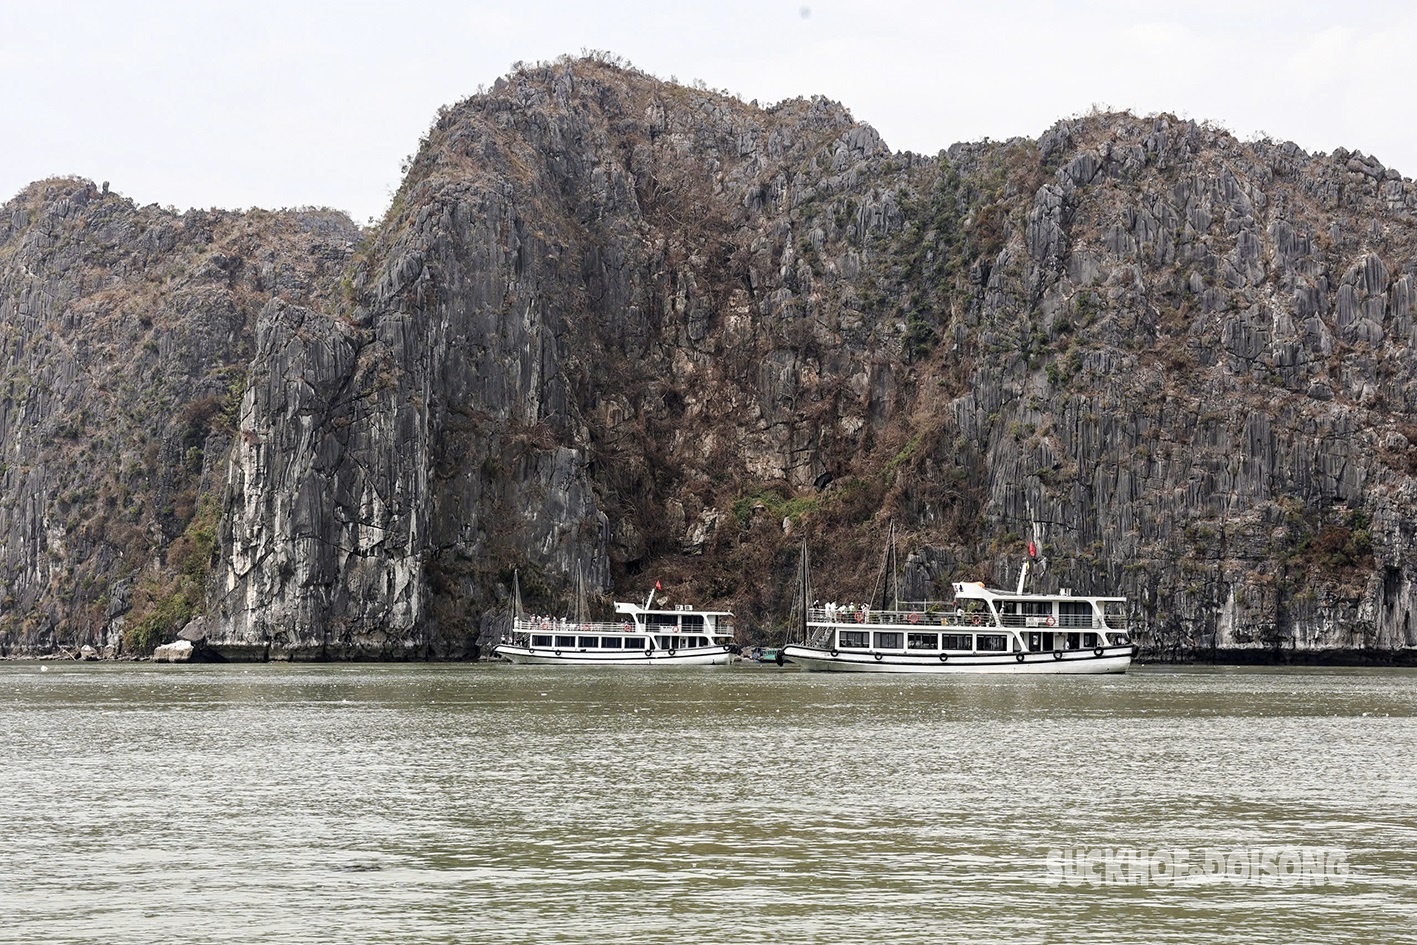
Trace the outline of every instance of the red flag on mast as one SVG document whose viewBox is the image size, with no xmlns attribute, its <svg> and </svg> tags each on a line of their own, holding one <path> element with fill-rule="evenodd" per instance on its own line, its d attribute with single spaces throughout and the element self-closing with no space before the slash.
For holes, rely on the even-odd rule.
<svg viewBox="0 0 1417 945">
<path fill-rule="evenodd" d="M 1034 541 L 1031 538 L 1028 544 L 1028 554 L 1030 558 L 1037 558 L 1037 549 Z"/>
<path fill-rule="evenodd" d="M 657 591 L 662 590 L 662 588 L 660 583 L 657 579 L 656 583 L 655 588 Z"/>
</svg>

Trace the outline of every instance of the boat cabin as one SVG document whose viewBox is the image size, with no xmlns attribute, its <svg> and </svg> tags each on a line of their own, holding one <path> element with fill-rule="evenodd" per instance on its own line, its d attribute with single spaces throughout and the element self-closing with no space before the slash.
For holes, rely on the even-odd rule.
<svg viewBox="0 0 1417 945">
<path fill-rule="evenodd" d="M 513 638 L 533 648 L 577 652 L 651 651 L 721 647 L 731 643 L 734 635 L 731 612 L 705 611 L 684 607 L 651 610 L 632 603 L 616 602 L 615 609 L 620 621 L 578 622 L 546 616 L 519 616 L 513 620 Z"/>
</svg>

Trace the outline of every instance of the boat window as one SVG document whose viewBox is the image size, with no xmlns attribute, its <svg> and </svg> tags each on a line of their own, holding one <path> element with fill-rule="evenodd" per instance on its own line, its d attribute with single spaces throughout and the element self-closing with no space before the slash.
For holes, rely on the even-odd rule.
<svg viewBox="0 0 1417 945">
<path fill-rule="evenodd" d="M 622 649 L 622 638 L 607 636 L 600 638 L 600 644 L 601 648 L 610 649 Z"/>
<path fill-rule="evenodd" d="M 920 633 L 912 632 L 907 635 L 907 648 L 913 650 L 938 650 L 939 635 L 935 633 Z"/>
<path fill-rule="evenodd" d="M 853 648 L 866 649 L 869 645 L 869 635 L 866 631 L 844 630 L 840 630 L 838 636 L 838 645 L 842 648 Z"/>
<path fill-rule="evenodd" d="M 704 626 L 704 619 L 702 615 L 696 614 L 684 614 L 680 617 L 682 629 L 687 632 L 698 632 L 703 630 Z"/>
<path fill-rule="evenodd" d="M 943 650 L 962 651 L 969 651 L 973 649 L 973 640 L 971 634 L 951 634 L 947 633 L 941 635 L 941 647 Z"/>
<path fill-rule="evenodd" d="M 1112 633 L 1107 635 L 1113 645 L 1124 645 L 1130 642 L 1126 633 Z"/>
<path fill-rule="evenodd" d="M 678 622 L 675 614 L 662 614 L 652 613 L 647 615 L 647 623 L 650 629 L 655 630 L 659 630 L 676 627 Z"/>
<path fill-rule="evenodd" d="M 1108 626 L 1115 629 L 1121 629 L 1127 627 L 1126 610 L 1126 601 L 1109 601 L 1103 603 L 1104 617 Z"/>
<path fill-rule="evenodd" d="M 1063 627 L 1093 627 L 1093 614 L 1092 605 L 1086 601 L 1064 601 L 1059 603 L 1059 625 Z"/>
<path fill-rule="evenodd" d="M 710 645 L 709 639 L 701 636 L 696 638 L 697 644 L 698 646 L 705 647 Z"/>
<path fill-rule="evenodd" d="M 637 650 L 645 648 L 645 639 L 641 637 L 624 638 L 623 645 L 624 649 L 635 649 Z"/>
<path fill-rule="evenodd" d="M 1019 613 L 1019 601 L 1001 601 L 997 604 L 1002 626 L 1021 626 L 1025 625 L 1025 618 Z M 986 619 L 987 624 L 994 624 L 993 619 Z"/>
<path fill-rule="evenodd" d="M 573 636 L 567 636 L 557 635 L 555 638 L 555 646 L 560 647 L 576 647 L 576 638 Z"/>
<path fill-rule="evenodd" d="M 1085 648 L 1091 648 L 1097 646 L 1098 635 L 1090 632 L 1086 632 L 1082 634 L 1082 646 Z"/>
<path fill-rule="evenodd" d="M 993 651 L 1002 652 L 1008 650 L 1008 636 L 1003 634 L 978 634 L 976 638 L 977 640 L 977 649 L 980 651 Z"/>
<path fill-rule="evenodd" d="M 591 636 L 580 636 L 577 643 L 578 647 L 585 648 L 598 648 L 599 644 L 599 638 Z"/>
<path fill-rule="evenodd" d="M 531 645 L 538 647 L 552 647 L 552 635 L 538 635 L 532 635 Z"/>
<path fill-rule="evenodd" d="M 875 644 L 878 649 L 898 649 L 902 648 L 903 640 L 903 634 L 899 632 L 876 632 L 875 637 Z"/>
</svg>

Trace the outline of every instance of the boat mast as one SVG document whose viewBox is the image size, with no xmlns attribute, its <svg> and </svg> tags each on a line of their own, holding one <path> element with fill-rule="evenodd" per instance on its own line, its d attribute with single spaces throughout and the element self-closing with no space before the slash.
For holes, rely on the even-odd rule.
<svg viewBox="0 0 1417 945">
<path fill-rule="evenodd" d="M 889 584 L 891 579 L 890 575 L 893 557 L 894 531 L 893 518 L 889 526 L 888 539 L 883 554 L 881 569 L 879 571 L 870 596 L 868 600 L 871 606 L 875 606 L 877 587 L 880 591 L 880 609 L 885 610 L 890 591 Z"/>
<path fill-rule="evenodd" d="M 512 614 L 509 623 L 508 633 L 512 634 L 516 632 L 518 627 L 519 621 L 522 616 L 522 604 L 519 583 L 519 570 L 514 568 L 514 588 L 512 598 Z"/>
<path fill-rule="evenodd" d="M 574 618 L 579 626 L 588 622 L 588 606 L 585 585 L 584 567 L 582 565 L 578 567 L 576 598 Z"/>
<path fill-rule="evenodd" d="M 890 559 L 890 574 L 893 590 L 892 610 L 900 610 L 900 595 L 898 569 L 898 561 L 894 537 L 894 525 L 892 520 L 890 527 L 889 539 Z"/>
<path fill-rule="evenodd" d="M 802 544 L 800 575 L 801 609 L 800 640 L 805 643 L 808 638 L 808 628 L 807 623 L 809 615 L 808 607 L 810 598 L 809 577 L 809 554 L 807 542 L 804 537 Z"/>
<path fill-rule="evenodd" d="M 1032 560 L 1037 557 L 1037 546 L 1034 539 L 1030 538 L 1028 545 L 1028 553 L 1020 572 L 1016 594 L 1021 595 L 1024 593 L 1025 584 Z"/>
</svg>

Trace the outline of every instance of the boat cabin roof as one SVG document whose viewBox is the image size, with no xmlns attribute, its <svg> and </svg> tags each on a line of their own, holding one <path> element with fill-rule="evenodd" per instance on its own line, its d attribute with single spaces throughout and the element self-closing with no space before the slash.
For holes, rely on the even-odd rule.
<svg viewBox="0 0 1417 945">
<path fill-rule="evenodd" d="M 687 606 L 676 606 L 668 608 L 652 608 L 648 609 L 637 603 L 616 601 L 615 610 L 616 614 L 636 615 L 634 614 L 675 616 L 691 614 L 720 617 L 733 617 L 732 612 L 700 609 Z"/>
<path fill-rule="evenodd" d="M 1002 600 L 1051 602 L 1060 601 L 1081 601 L 1101 603 L 1126 601 L 1126 597 L 1116 596 L 1075 595 L 1067 588 L 1054 594 L 1019 593 L 1009 590 L 989 588 L 982 582 L 955 582 L 953 586 L 956 599 L 968 599 L 989 601 Z"/>
</svg>

